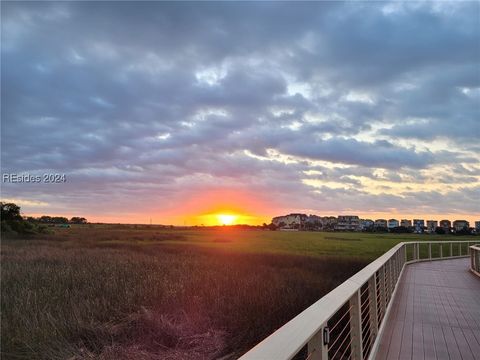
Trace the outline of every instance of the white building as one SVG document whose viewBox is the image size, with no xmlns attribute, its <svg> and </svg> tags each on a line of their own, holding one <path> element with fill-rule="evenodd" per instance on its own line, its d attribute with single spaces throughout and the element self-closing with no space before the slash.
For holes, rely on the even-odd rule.
<svg viewBox="0 0 480 360">
<path fill-rule="evenodd" d="M 337 223 L 335 226 L 335 230 L 340 231 L 359 231 L 360 229 L 360 220 L 358 216 L 350 215 L 339 215 L 337 219 L 338 219 Z"/>
<path fill-rule="evenodd" d="M 407 219 L 402 219 L 400 225 L 401 223 L 402 228 L 403 227 L 409 228 L 412 227 L 412 221 Z"/>
<path fill-rule="evenodd" d="M 438 221 L 434 220 L 427 220 L 427 232 L 432 233 L 434 233 L 436 229 L 438 226 Z"/>
<path fill-rule="evenodd" d="M 374 227 L 374 221 L 370 219 L 361 219 L 360 222 L 360 226 L 361 230 L 372 230 Z"/>
<path fill-rule="evenodd" d="M 425 225 L 425 221 L 422 219 L 413 219 L 413 225 L 415 234 L 416 233 L 422 233 L 424 229 Z"/>
<path fill-rule="evenodd" d="M 389 219 L 388 222 L 388 229 L 392 229 L 398 227 L 399 227 L 399 221 L 395 219 Z"/>
<path fill-rule="evenodd" d="M 464 230 L 469 228 L 469 222 L 465 220 L 455 220 L 453 223 L 453 228 L 456 232 Z"/>
<path fill-rule="evenodd" d="M 272 223 L 279 228 L 290 229 L 302 229 L 304 226 L 306 219 L 307 221 L 307 216 L 308 215 L 304 214 L 292 213 L 294 214 L 287 214 L 289 215 L 275 217 L 272 219 Z"/>
<path fill-rule="evenodd" d="M 375 219 L 374 226 L 376 228 L 387 228 L 388 224 L 387 220 L 383 219 L 377 219 L 376 221 Z"/>
</svg>

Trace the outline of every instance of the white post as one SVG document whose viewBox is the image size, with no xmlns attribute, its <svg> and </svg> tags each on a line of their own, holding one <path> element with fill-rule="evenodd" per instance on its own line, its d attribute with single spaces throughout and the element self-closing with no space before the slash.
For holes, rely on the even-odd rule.
<svg viewBox="0 0 480 360">
<path fill-rule="evenodd" d="M 432 258 L 431 243 L 428 244 L 428 249 L 429 259 L 431 260 Z"/>
<path fill-rule="evenodd" d="M 440 258 L 443 258 L 443 244 L 441 243 L 439 243 L 439 250 Z"/>
<path fill-rule="evenodd" d="M 385 268 L 385 264 L 384 267 L 380 268 L 379 274 L 380 276 L 379 280 L 380 300 L 380 307 L 383 315 L 384 313 L 385 315 L 386 307 L 386 293 Z"/>
<path fill-rule="evenodd" d="M 360 288 L 350 299 L 350 308 L 351 306 L 350 315 L 350 325 L 351 347 L 351 358 L 354 360 L 363 360 L 362 336 L 361 319 L 361 307 Z"/>
<path fill-rule="evenodd" d="M 454 243 L 450 242 L 450 257 L 453 257 L 453 244 Z"/>
<path fill-rule="evenodd" d="M 378 328 L 377 305 L 377 297 L 376 276 L 375 272 L 372 277 L 368 280 L 368 285 L 369 313 L 371 334 L 371 336 L 373 342 L 378 333 Z"/>
<path fill-rule="evenodd" d="M 307 345 L 308 357 L 309 360 L 328 360 L 328 345 L 325 340 L 324 335 L 326 330 L 328 333 L 327 323 L 325 323 L 321 326 L 321 330 L 314 335 L 309 341 Z"/>
</svg>

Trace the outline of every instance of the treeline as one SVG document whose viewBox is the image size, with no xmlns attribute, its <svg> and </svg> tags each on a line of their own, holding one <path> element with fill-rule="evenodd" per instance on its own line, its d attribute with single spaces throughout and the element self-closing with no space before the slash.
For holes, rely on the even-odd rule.
<svg viewBox="0 0 480 360">
<path fill-rule="evenodd" d="M 41 216 L 36 218 L 34 217 L 23 217 L 21 214 L 21 207 L 13 203 L 8 203 L 0 202 L 1 208 L 0 218 L 1 220 L 1 232 L 4 234 L 27 234 L 48 233 L 48 226 L 55 226 L 55 224 L 86 224 L 87 220 L 82 217 L 72 217 L 70 220 L 65 217 L 61 217 Z"/>
<path fill-rule="evenodd" d="M 83 217 L 73 217 L 69 220 L 68 218 L 64 217 L 63 217 L 41 216 L 36 218 L 34 217 L 26 217 L 25 220 L 31 222 L 50 224 L 85 224 L 87 223 L 87 219 Z"/>
</svg>

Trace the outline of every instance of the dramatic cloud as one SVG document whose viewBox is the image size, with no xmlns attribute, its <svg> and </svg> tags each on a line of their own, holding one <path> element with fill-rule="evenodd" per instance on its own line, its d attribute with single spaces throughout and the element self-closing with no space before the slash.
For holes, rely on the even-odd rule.
<svg viewBox="0 0 480 360">
<path fill-rule="evenodd" d="M 251 213 L 261 219 L 285 211 L 427 214 L 456 213 L 479 216 L 480 160 L 478 142 L 480 135 L 480 5 L 476 2 L 443 3 L 352 3 L 330 2 L 308 3 L 257 3 L 81 2 L 2 2 L 2 43 L 1 156 L 3 173 L 66 173 L 66 184 L 2 184 L 2 196 L 19 200 L 25 212 L 42 212 L 90 215 L 98 219 L 137 221 L 153 213 L 157 222 L 181 222 L 182 213 L 209 211 L 215 201 Z M 227 204 L 226 194 L 242 194 Z"/>
</svg>

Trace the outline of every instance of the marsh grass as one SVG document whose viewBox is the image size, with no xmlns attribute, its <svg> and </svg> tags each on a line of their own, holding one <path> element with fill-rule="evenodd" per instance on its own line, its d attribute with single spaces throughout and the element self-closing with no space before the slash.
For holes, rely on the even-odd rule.
<svg viewBox="0 0 480 360">
<path fill-rule="evenodd" d="M 1 302 L 2 308 L 1 347 L 3 359 L 194 359 L 235 358 L 266 336 L 365 265 L 364 260 L 329 257 L 310 257 L 284 254 L 248 253 L 186 245 L 168 244 L 170 240 L 184 242 L 186 235 L 134 230 L 94 229 L 80 233 L 74 229 L 36 238 L 3 240 L 2 247 Z"/>
</svg>

